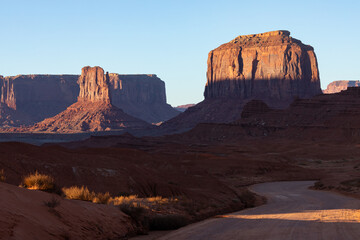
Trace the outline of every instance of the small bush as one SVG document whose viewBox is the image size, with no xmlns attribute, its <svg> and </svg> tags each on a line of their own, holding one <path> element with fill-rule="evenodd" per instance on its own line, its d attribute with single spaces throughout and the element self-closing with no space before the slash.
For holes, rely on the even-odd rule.
<svg viewBox="0 0 360 240">
<path fill-rule="evenodd" d="M 186 217 L 179 215 L 158 215 L 150 218 L 149 223 L 150 230 L 174 230 L 182 227 L 187 225 L 188 224 L 188 220 Z"/>
<path fill-rule="evenodd" d="M 0 172 L 0 182 L 5 182 L 6 179 L 4 169 L 1 169 Z"/>
<path fill-rule="evenodd" d="M 41 174 L 36 171 L 34 174 L 31 174 L 27 176 L 23 179 L 23 186 L 29 189 L 46 191 L 49 192 L 51 192 L 55 190 L 55 185 L 54 180 L 51 176 L 43 174 Z"/>
<path fill-rule="evenodd" d="M 131 217 L 131 218 L 137 222 L 141 222 L 142 218 L 143 218 L 146 211 L 144 207 L 143 207 L 138 204 L 137 204 L 124 203 L 119 205 L 120 210 Z"/>
<path fill-rule="evenodd" d="M 107 204 L 111 201 L 111 197 L 109 192 L 103 193 L 96 193 L 88 190 L 88 188 L 83 186 L 81 187 L 73 186 L 69 188 L 63 188 L 62 191 L 66 198 L 69 199 L 88 201 L 95 203 L 102 204 Z"/>
<path fill-rule="evenodd" d="M 44 205 L 48 207 L 53 209 L 54 208 L 55 208 L 60 205 L 60 201 L 54 197 L 53 196 L 50 200 L 46 201 L 44 201 Z"/>
<path fill-rule="evenodd" d="M 62 188 L 62 190 L 64 194 L 67 199 L 73 199 L 77 200 L 90 201 L 92 202 L 96 195 L 94 192 L 90 192 L 87 187 L 82 186 L 81 188 L 80 188 L 76 186 L 73 186 L 69 188 Z"/>
</svg>

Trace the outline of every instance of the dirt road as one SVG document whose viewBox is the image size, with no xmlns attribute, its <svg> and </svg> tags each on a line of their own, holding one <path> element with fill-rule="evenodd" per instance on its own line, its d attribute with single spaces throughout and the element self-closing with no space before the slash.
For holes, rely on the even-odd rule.
<svg viewBox="0 0 360 240">
<path fill-rule="evenodd" d="M 163 240 L 169 239 L 176 240 L 198 240 L 202 239 L 211 240 L 215 239 L 228 240 L 243 239 L 250 240 L 254 239 L 258 240 L 267 239 L 267 240 L 298 239 L 304 240 L 324 239 L 345 240 L 349 239 L 353 240 L 360 239 L 360 200 L 336 194 L 330 192 L 309 190 L 308 187 L 314 184 L 310 181 L 302 182 L 277 182 L 254 185 L 252 190 L 268 198 L 268 203 L 262 206 L 211 219 L 188 226 L 170 233 L 160 238 Z"/>
</svg>

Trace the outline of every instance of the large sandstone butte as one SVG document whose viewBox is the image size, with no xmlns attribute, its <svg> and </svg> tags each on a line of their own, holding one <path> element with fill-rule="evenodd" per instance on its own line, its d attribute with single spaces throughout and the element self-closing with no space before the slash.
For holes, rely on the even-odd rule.
<svg viewBox="0 0 360 240">
<path fill-rule="evenodd" d="M 78 82 L 79 75 L 19 75 L 12 77 L 4 77 L 0 76 L 0 126 L 9 126 L 30 125 L 56 115 L 77 101 L 80 89 Z M 150 123 L 155 123 L 167 120 L 175 116 L 179 113 L 166 103 L 165 84 L 162 80 L 155 75 L 123 75 L 111 73 L 109 75 L 110 80 L 109 84 L 110 96 L 114 105 L 122 109 L 127 113 Z"/>
<path fill-rule="evenodd" d="M 347 89 L 349 87 L 359 87 L 360 85 L 360 81 L 358 80 L 351 80 L 353 81 L 345 80 L 341 80 L 337 81 L 334 81 L 329 84 L 328 83 L 327 89 L 323 90 L 323 93 L 328 94 L 337 93 Z"/>
<path fill-rule="evenodd" d="M 43 132 L 59 132 L 66 133 L 90 131 L 101 131 L 120 130 L 128 128 L 133 128 L 137 129 L 150 127 L 150 125 L 144 121 L 131 116 L 125 113 L 120 109 L 112 105 L 109 90 L 109 73 L 105 74 L 103 69 L 99 67 L 84 67 L 82 70 L 82 74 L 79 78 L 80 93 L 79 94 L 78 101 L 70 106 L 64 111 L 33 126 L 28 128 L 21 128 L 20 131 Z"/>
<path fill-rule="evenodd" d="M 242 109 L 245 103 L 253 99 L 262 100 L 272 108 L 286 108 L 296 98 L 308 98 L 322 93 L 320 86 L 319 73 L 316 56 L 312 47 L 304 44 L 299 40 L 292 38 L 289 31 L 273 31 L 265 33 L 240 36 L 210 52 L 208 58 L 207 81 L 204 94 L 205 100 L 194 107 L 190 108 L 184 113 L 167 122 L 163 127 L 173 130 L 178 129 L 188 129 L 200 122 L 230 122 L 240 118 Z"/>
</svg>

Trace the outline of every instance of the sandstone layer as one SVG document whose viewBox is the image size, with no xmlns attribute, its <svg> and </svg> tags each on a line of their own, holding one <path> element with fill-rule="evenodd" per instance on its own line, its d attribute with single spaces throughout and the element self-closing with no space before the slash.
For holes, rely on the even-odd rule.
<svg viewBox="0 0 360 240">
<path fill-rule="evenodd" d="M 51 118 L 48 118 L 39 123 L 37 123 L 33 126 L 28 128 L 20 128 L 19 131 L 44 132 L 58 132 L 65 133 L 91 131 L 103 131 L 118 130 L 130 128 L 146 128 L 151 125 L 144 121 L 131 116 L 125 113 L 120 109 L 112 105 L 109 90 L 109 73 L 105 74 L 103 69 L 99 67 L 84 67 L 82 70 L 82 74 L 79 78 L 80 93 L 78 99 L 78 101 L 70 106 L 64 111 Z"/>
<path fill-rule="evenodd" d="M 20 75 L 12 77 L 4 77 L 0 76 L 0 122 L 1 126 L 11 126 L 30 125 L 56 115 L 77 101 L 80 90 L 78 83 L 79 75 Z M 131 75 L 109 74 L 109 90 L 113 105 L 122 109 L 127 113 L 150 123 L 155 123 L 167 120 L 175 116 L 179 113 L 166 103 L 165 84 L 162 80 L 155 75 Z M 82 96 L 87 93 L 81 92 Z"/>
<path fill-rule="evenodd" d="M 347 89 L 349 87 L 359 87 L 360 85 L 360 81 L 358 80 L 349 81 L 347 80 L 338 80 L 340 81 L 335 81 L 328 84 L 327 89 L 323 90 L 323 93 L 328 94 L 337 93 Z"/>
<path fill-rule="evenodd" d="M 210 51 L 208 59 L 207 80 L 204 93 L 205 100 L 176 117 L 165 123 L 162 127 L 164 132 L 184 131 L 193 127 L 200 122 L 211 123 L 225 123 L 235 121 L 241 117 L 241 112 L 245 104 L 253 99 L 262 100 L 272 108 L 286 108 L 296 98 L 308 98 L 322 93 L 320 86 L 319 72 L 315 53 L 313 48 L 290 36 L 290 31 L 275 31 L 265 33 L 241 36 L 237 37 L 228 43 L 222 45 L 214 50 Z"/>
</svg>

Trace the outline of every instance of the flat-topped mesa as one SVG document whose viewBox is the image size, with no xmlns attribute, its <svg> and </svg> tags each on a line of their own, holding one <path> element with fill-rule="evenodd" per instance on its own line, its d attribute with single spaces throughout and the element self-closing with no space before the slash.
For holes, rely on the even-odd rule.
<svg viewBox="0 0 360 240">
<path fill-rule="evenodd" d="M 337 80 L 339 81 L 334 81 L 329 84 L 328 83 L 327 89 L 323 90 L 323 93 L 327 94 L 331 94 L 340 92 L 344 90 L 348 89 L 348 87 L 360 87 L 360 81 L 358 80 Z"/>
<path fill-rule="evenodd" d="M 104 70 L 102 68 L 97 66 L 93 67 L 88 66 L 82 68 L 82 73 L 78 81 L 80 89 L 79 95 L 78 97 L 78 101 L 103 102 L 109 103 L 111 102 L 110 98 L 109 87 L 109 73 L 104 74 Z"/>
<path fill-rule="evenodd" d="M 205 98 L 229 98 L 273 100 L 290 104 L 294 97 L 304 98 L 308 98 L 321 93 L 319 74 L 316 56 L 312 47 L 304 44 L 299 40 L 290 37 L 290 32 L 282 30 L 258 34 L 239 36 L 228 43 L 222 45 L 209 53 L 208 59 L 207 82 L 204 94 Z M 271 101 L 266 102 L 271 105 Z"/>
</svg>

